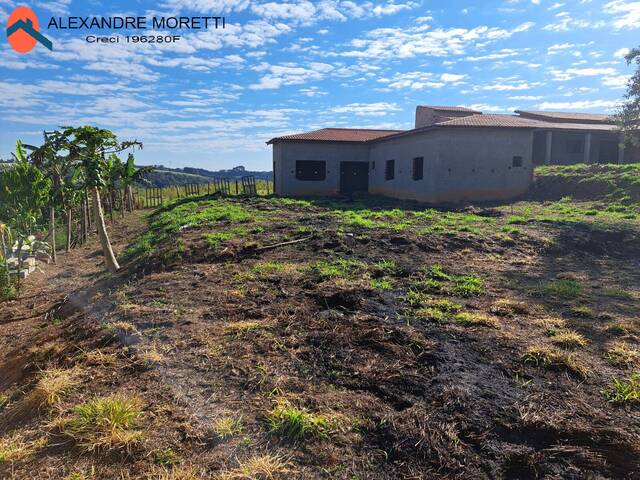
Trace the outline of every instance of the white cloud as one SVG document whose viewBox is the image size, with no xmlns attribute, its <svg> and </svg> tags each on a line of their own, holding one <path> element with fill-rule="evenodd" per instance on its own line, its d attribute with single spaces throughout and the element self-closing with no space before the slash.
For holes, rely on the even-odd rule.
<svg viewBox="0 0 640 480">
<path fill-rule="evenodd" d="M 351 49 L 335 54 L 347 57 L 366 58 L 411 58 L 419 55 L 423 55 L 439 57 L 451 55 L 463 55 L 467 48 L 481 41 L 485 44 L 495 41 L 507 39 L 515 34 L 529 29 L 535 24 L 528 22 L 509 30 L 493 27 L 480 26 L 472 29 L 456 28 L 431 30 L 428 26 L 415 27 L 406 29 L 398 28 L 379 28 L 368 32 L 364 38 L 355 39 L 350 42 Z"/>
<path fill-rule="evenodd" d="M 56 14 L 63 15 L 69 14 L 69 7 L 73 0 L 55 0 L 53 1 L 41 1 L 36 3 L 37 7 L 44 9 Z"/>
<path fill-rule="evenodd" d="M 617 58 L 623 58 L 630 53 L 631 50 L 628 48 L 621 48 L 614 53 L 614 57 Z"/>
<path fill-rule="evenodd" d="M 622 88 L 626 87 L 628 83 L 631 78 L 631 75 L 619 75 L 615 76 L 605 77 L 602 80 L 603 85 L 613 88 Z"/>
<path fill-rule="evenodd" d="M 268 72 L 261 77 L 259 83 L 252 84 L 248 87 L 253 90 L 277 89 L 283 86 L 301 84 L 309 81 L 320 80 L 328 73 L 335 69 L 333 66 L 325 63 L 314 62 L 305 67 L 290 64 L 278 65 L 262 64 L 254 68 L 257 72 Z"/>
<path fill-rule="evenodd" d="M 614 68 L 604 67 L 588 67 L 586 68 L 570 68 L 563 70 L 553 68 L 549 70 L 555 81 L 569 81 L 575 78 L 580 77 L 605 76 L 613 76 L 617 74 L 617 72 Z"/>
<path fill-rule="evenodd" d="M 543 110 L 581 110 L 604 109 L 608 111 L 614 110 L 620 104 L 616 101 L 606 100 L 592 100 L 590 101 L 560 102 L 546 102 L 536 105 L 536 108 Z"/>
<path fill-rule="evenodd" d="M 352 103 L 344 106 L 331 108 L 331 111 L 335 113 L 347 113 L 359 116 L 385 116 L 389 112 L 402 110 L 394 103 L 390 103 L 381 102 L 377 103 L 371 103 L 367 104 L 363 103 Z"/>
<path fill-rule="evenodd" d="M 543 96 L 523 95 L 515 95 L 517 96 L 513 96 L 507 97 L 511 100 L 532 101 L 540 100 L 544 98 Z"/>
<path fill-rule="evenodd" d="M 603 8 L 604 12 L 617 16 L 613 20 L 612 24 L 617 29 L 632 28 L 636 28 L 640 27 L 640 1 L 616 0 L 606 4 Z"/>
</svg>

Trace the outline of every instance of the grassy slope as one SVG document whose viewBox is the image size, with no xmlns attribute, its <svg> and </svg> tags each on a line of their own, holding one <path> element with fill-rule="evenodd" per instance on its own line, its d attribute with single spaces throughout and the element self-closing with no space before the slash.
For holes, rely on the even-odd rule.
<svg viewBox="0 0 640 480">
<path fill-rule="evenodd" d="M 569 166 L 560 166 L 554 165 L 537 167 L 535 172 L 536 178 L 533 193 L 534 197 L 540 199 L 558 199 L 564 196 L 569 196 L 575 199 L 604 200 L 617 203 L 640 203 L 640 164 L 611 165 L 591 164 L 578 164 Z"/>
<path fill-rule="evenodd" d="M 587 200 L 523 201 L 510 205 L 444 210 L 380 199 L 360 201 L 218 198 L 183 199 L 151 215 L 149 232 L 137 235 L 124 256 L 128 271 L 113 280 L 82 317 L 58 318 L 59 325 L 39 328 L 75 331 L 89 319 L 102 326 L 74 340 L 84 353 L 73 356 L 63 350 L 35 361 L 39 368 L 63 367 L 74 374 L 50 373 L 63 387 L 39 416 L 22 417 L 0 441 L 11 440 L 20 450 L 5 448 L 6 462 L 18 476 L 39 475 L 54 461 L 62 466 L 53 479 L 77 471 L 89 478 L 265 478 L 434 478 L 627 477 L 638 475 L 638 386 L 640 325 L 637 319 L 640 211 L 623 193 L 613 205 L 598 193 Z M 0 424 L 43 387 L 35 372 L 9 387 Z M 573 177 L 571 170 L 545 166 L 543 177 Z M 103 431 L 98 425 L 107 404 L 115 429 Z M 293 240 L 301 241 L 275 248 L 260 249 Z"/>
</svg>

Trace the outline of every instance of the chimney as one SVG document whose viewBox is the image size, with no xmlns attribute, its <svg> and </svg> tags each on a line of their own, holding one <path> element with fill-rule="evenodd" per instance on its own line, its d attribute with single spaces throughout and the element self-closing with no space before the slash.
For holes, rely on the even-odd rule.
<svg viewBox="0 0 640 480">
<path fill-rule="evenodd" d="M 420 128 L 429 126 L 456 118 L 465 117 L 480 114 L 482 114 L 482 112 L 462 107 L 444 107 L 422 106 L 417 106 L 415 120 L 415 128 Z"/>
</svg>

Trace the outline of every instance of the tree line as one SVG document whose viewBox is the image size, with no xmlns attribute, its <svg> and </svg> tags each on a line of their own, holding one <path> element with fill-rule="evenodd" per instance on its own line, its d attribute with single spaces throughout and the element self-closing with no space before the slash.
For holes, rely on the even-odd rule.
<svg viewBox="0 0 640 480">
<path fill-rule="evenodd" d="M 111 272 L 116 272 L 120 268 L 112 248 L 106 227 L 103 203 L 107 204 L 113 220 L 113 213 L 117 205 L 122 216 L 134 209 L 133 185 L 153 167 L 136 168 L 132 152 L 143 147 L 140 141 L 120 141 L 112 131 L 92 126 L 66 127 L 50 132 L 44 132 L 42 145 L 34 146 L 17 141 L 13 162 L 0 168 L 0 275 L 0 299 L 2 295 L 1 289 L 12 287 L 7 261 L 11 257 L 17 258 L 18 266 L 17 285 L 19 289 L 19 272 L 23 267 L 23 249 L 31 249 L 37 233 L 48 230 L 49 243 L 38 242 L 38 248 L 44 247 L 55 264 L 57 260 L 56 243 L 56 223 L 63 223 L 66 230 L 66 252 L 71 249 L 75 229 L 75 244 L 82 244 L 86 241 L 93 225 L 98 234 L 106 267 Z M 119 156 L 129 150 L 126 161 Z M 64 222 L 57 221 L 61 215 Z"/>
</svg>

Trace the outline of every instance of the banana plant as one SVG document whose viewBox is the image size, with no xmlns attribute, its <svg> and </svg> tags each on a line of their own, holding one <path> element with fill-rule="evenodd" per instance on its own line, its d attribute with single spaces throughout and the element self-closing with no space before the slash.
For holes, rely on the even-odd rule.
<svg viewBox="0 0 640 480">
<path fill-rule="evenodd" d="M 104 220 L 104 215 L 101 204 L 100 191 L 106 187 L 109 173 L 106 159 L 109 155 L 118 153 L 137 146 L 142 148 L 142 143 L 137 141 L 119 142 L 115 134 L 108 130 L 90 126 L 77 127 L 79 128 L 69 127 L 65 128 L 62 133 L 65 139 L 65 149 L 73 154 L 77 161 L 86 185 L 91 192 L 98 234 L 100 240 L 107 269 L 112 272 L 117 272 L 120 268 L 111 245 Z"/>
</svg>

